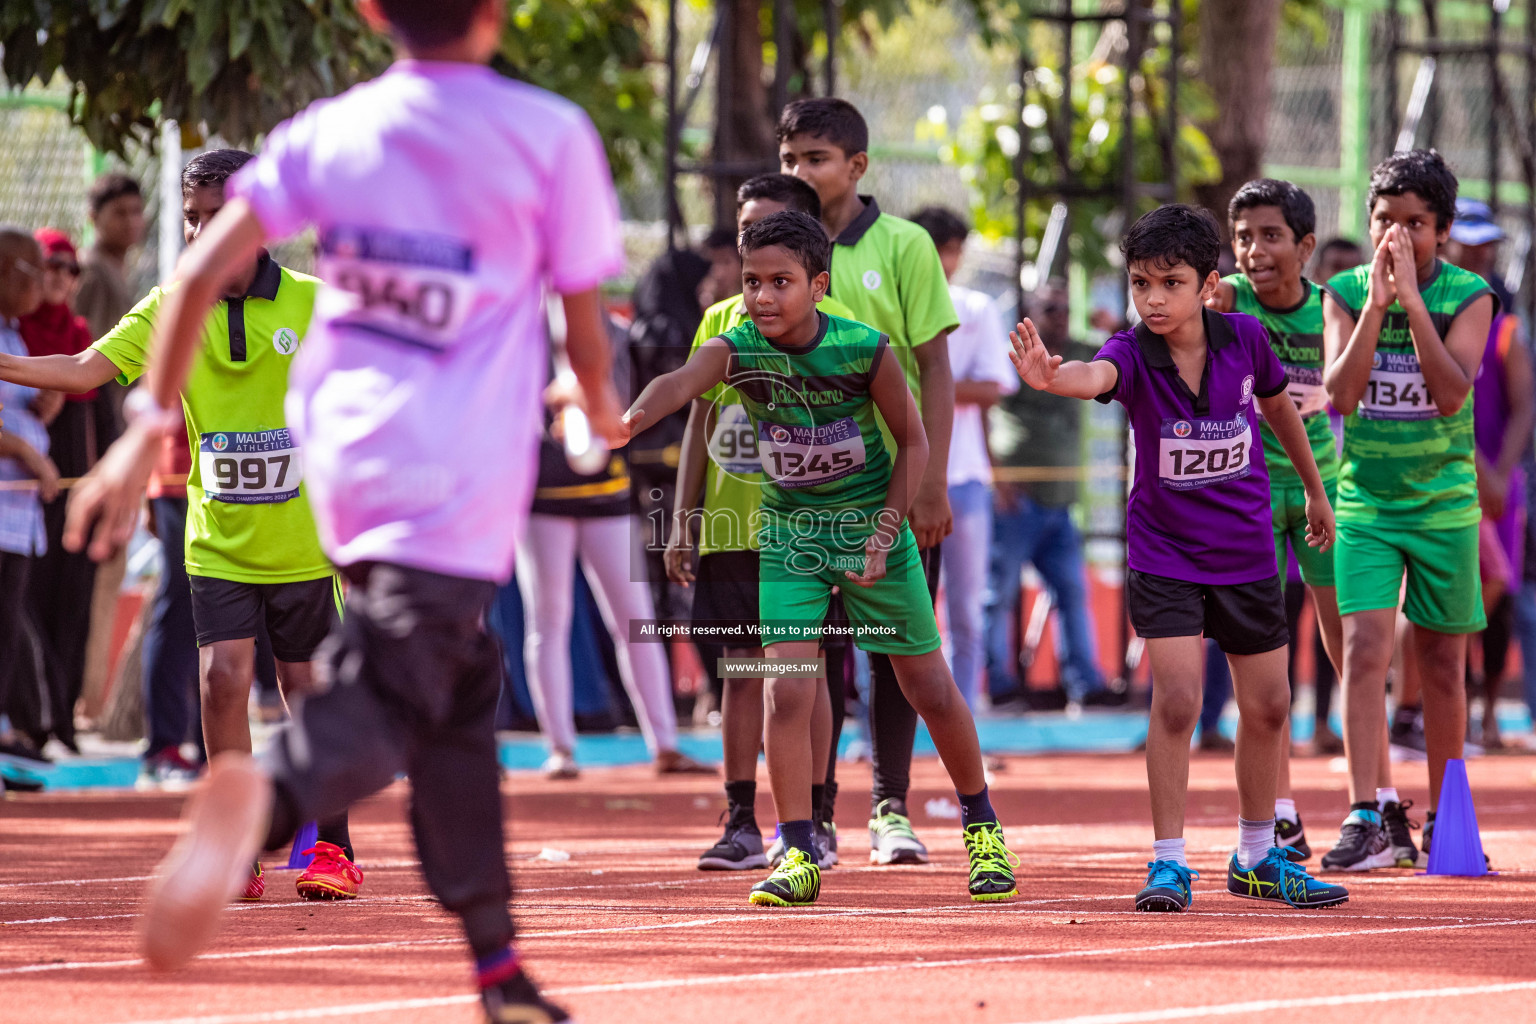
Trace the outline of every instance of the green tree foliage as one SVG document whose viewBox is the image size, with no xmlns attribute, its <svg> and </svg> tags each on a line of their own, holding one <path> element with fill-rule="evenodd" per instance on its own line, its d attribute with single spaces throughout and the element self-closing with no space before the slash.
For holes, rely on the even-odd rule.
<svg viewBox="0 0 1536 1024">
<path fill-rule="evenodd" d="M 228 141 L 249 142 L 305 105 L 378 73 L 391 59 L 390 43 L 364 25 L 353 0 L 15 0 L 0 5 L 0 43 L 6 80 L 15 89 L 62 75 L 71 87 L 70 115 L 97 148 L 121 154 L 129 144 L 155 145 L 158 118 L 204 127 Z M 621 176 L 660 146 L 661 131 L 655 92 L 646 73 L 645 16 L 639 0 L 511 0 L 507 33 L 495 65 L 504 72 L 565 95 L 585 108 L 609 146 L 610 159 Z"/>
</svg>

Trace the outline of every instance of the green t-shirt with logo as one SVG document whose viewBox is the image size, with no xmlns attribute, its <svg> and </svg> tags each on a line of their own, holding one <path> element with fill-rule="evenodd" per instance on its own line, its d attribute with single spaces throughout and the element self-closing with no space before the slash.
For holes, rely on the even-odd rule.
<svg viewBox="0 0 1536 1024">
<path fill-rule="evenodd" d="M 920 410 L 922 398 L 914 350 L 942 333 L 960 326 L 934 242 L 925 229 L 910 221 L 882 213 L 873 197 L 865 197 L 866 209 L 834 239 L 829 293 L 851 311 L 855 319 L 887 335 Z"/>
<path fill-rule="evenodd" d="M 1342 522 L 1375 523 L 1410 529 L 1450 529 L 1479 523 L 1474 454 L 1473 396 L 1469 393 L 1459 411 L 1448 417 L 1440 415 L 1425 385 L 1414 348 L 1406 312 L 1396 300 L 1385 312 L 1369 382 L 1356 411 L 1345 418 L 1342 467 L 1339 475 L 1337 518 Z M 1455 318 L 1491 290 L 1480 276 L 1438 260 L 1432 277 L 1420 290 L 1433 323 L 1443 341 Z M 1329 297 L 1358 321 L 1368 301 L 1370 266 L 1366 264 L 1337 274 L 1324 287 Z"/>
<path fill-rule="evenodd" d="M 1304 278 L 1305 297 L 1296 307 L 1282 311 L 1263 306 L 1245 275 L 1236 273 L 1223 279 L 1234 287 L 1234 311 L 1254 315 L 1266 328 L 1272 348 L 1286 372 L 1288 394 L 1301 414 L 1319 473 L 1325 482 L 1338 476 L 1338 448 L 1327 413 L 1327 398 L 1323 383 L 1324 358 L 1321 289 Z M 1299 475 L 1267 421 L 1260 424 L 1260 431 L 1272 488 L 1302 486 Z"/>
<path fill-rule="evenodd" d="M 701 518 L 698 527 L 699 555 L 758 548 L 757 521 L 764 481 L 755 432 L 737 394 L 720 383 L 701 397 L 713 403 L 714 421 L 708 444 Z M 741 295 L 721 301 L 706 310 L 693 342 L 693 351 L 709 339 L 719 336 L 749 321 Z M 853 319 L 851 312 L 838 301 L 826 296 L 817 307 L 827 315 Z"/>
<path fill-rule="evenodd" d="M 764 338 L 750 320 L 720 335 L 732 349 L 723 388 L 739 396 L 756 439 L 766 483 L 760 496 L 764 525 L 787 525 L 796 535 L 813 536 L 837 530 L 853 536 L 866 536 L 873 528 L 873 516 L 884 507 L 893 464 L 883 440 L 870 387 L 881 362 L 891 347 L 883 333 L 857 321 L 820 314 L 820 331 L 811 342 L 800 348 L 782 347 Z"/>
<path fill-rule="evenodd" d="M 307 330 L 320 281 L 289 271 L 265 256 L 245 297 L 220 301 L 208 319 L 182 397 L 192 461 L 187 485 L 186 570 L 189 574 L 259 584 L 298 582 L 331 576 L 333 569 L 323 552 L 302 486 L 302 456 L 288 432 L 284 414 L 289 368 Z M 118 367 L 120 383 L 132 383 L 145 369 L 154 323 L 165 293 L 157 287 L 92 347 Z"/>
</svg>

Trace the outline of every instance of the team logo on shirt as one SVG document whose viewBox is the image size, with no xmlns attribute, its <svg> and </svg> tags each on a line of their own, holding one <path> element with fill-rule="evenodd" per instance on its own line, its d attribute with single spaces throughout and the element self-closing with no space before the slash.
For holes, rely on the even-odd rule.
<svg viewBox="0 0 1536 1024">
<path fill-rule="evenodd" d="M 1373 354 L 1372 367 L 1374 369 L 1380 369 L 1382 364 L 1382 357 L 1379 351 Z"/>
<path fill-rule="evenodd" d="M 1244 377 L 1241 387 L 1241 397 L 1240 406 L 1246 406 L 1252 398 L 1254 383 L 1254 378 L 1251 374 Z"/>
<path fill-rule="evenodd" d="M 877 270 L 871 269 L 865 271 L 862 277 L 862 282 L 866 289 L 873 291 L 879 288 L 882 282 L 882 278 L 880 274 Z"/>
<path fill-rule="evenodd" d="M 1176 437 L 1183 438 L 1189 436 L 1192 430 L 1192 426 L 1188 421 L 1180 420 L 1175 423 L 1172 428 L 1173 432 Z"/>
<path fill-rule="evenodd" d="M 784 444 L 788 442 L 791 436 L 789 431 L 781 426 L 775 425 L 770 428 L 770 438 L 777 444 Z"/>
<path fill-rule="evenodd" d="M 284 327 L 277 330 L 274 334 L 272 339 L 274 348 L 281 354 L 290 355 L 297 349 L 299 340 L 297 333 L 292 329 Z"/>
<path fill-rule="evenodd" d="M 214 451 L 219 452 L 225 451 L 229 445 L 229 441 L 226 435 L 222 433 L 214 434 L 211 444 Z"/>
</svg>

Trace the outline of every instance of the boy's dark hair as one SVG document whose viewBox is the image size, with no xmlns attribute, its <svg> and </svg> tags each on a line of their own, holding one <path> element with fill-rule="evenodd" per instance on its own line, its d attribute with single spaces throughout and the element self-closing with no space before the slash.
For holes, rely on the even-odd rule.
<svg viewBox="0 0 1536 1024">
<path fill-rule="evenodd" d="M 143 196 L 139 182 L 125 174 L 112 172 L 99 176 L 91 187 L 88 194 L 88 207 L 92 216 L 97 215 L 109 203 L 124 196 Z"/>
<path fill-rule="evenodd" d="M 702 248 L 707 252 L 727 248 L 735 250 L 737 243 L 737 230 L 732 226 L 719 225 L 711 229 L 703 241 Z"/>
<path fill-rule="evenodd" d="M 235 149 L 219 149 L 201 153 L 193 157 L 184 168 L 181 175 L 181 187 L 184 198 L 197 188 L 210 187 L 222 188 L 230 177 L 248 162 L 254 159 L 254 155 L 246 151 Z"/>
<path fill-rule="evenodd" d="M 869 138 L 867 124 L 857 108 L 845 100 L 833 97 L 820 97 L 800 100 L 788 104 L 781 113 L 777 127 L 777 141 L 782 142 L 801 134 L 824 139 L 842 149 L 847 157 L 867 151 Z"/>
<path fill-rule="evenodd" d="M 916 211 L 909 219 L 926 230 L 931 237 L 936 247 L 941 247 L 957 241 L 963 243 L 970 233 L 970 228 L 963 218 L 951 209 L 940 206 L 929 206 Z"/>
<path fill-rule="evenodd" d="M 803 180 L 792 175 L 774 173 L 759 175 L 748 180 L 739 187 L 736 194 L 736 208 L 738 213 L 746 203 L 755 200 L 765 200 L 783 203 L 787 209 L 802 212 L 819 220 L 821 216 L 821 202 L 814 188 Z"/>
<path fill-rule="evenodd" d="M 1183 204 L 1169 204 L 1158 207 L 1139 218 L 1124 236 L 1119 248 L 1128 268 L 1135 263 L 1143 263 L 1155 268 L 1167 269 L 1179 264 L 1189 265 L 1197 272 L 1202 282 L 1216 269 L 1222 249 L 1220 229 L 1214 216 L 1206 209 Z"/>
<path fill-rule="evenodd" d="M 1278 208 L 1293 234 L 1293 241 L 1299 243 L 1304 236 L 1315 233 L 1316 217 L 1313 201 L 1306 192 L 1291 182 L 1269 178 L 1261 178 L 1246 183 L 1233 195 L 1228 208 L 1229 225 L 1234 223 L 1242 212 L 1256 207 L 1271 206 Z"/>
<path fill-rule="evenodd" d="M 1364 250 L 1361 245 L 1353 239 L 1341 236 L 1331 238 L 1318 247 L 1316 255 L 1320 258 L 1331 252 L 1342 249 L 1351 249 L 1361 254 Z"/>
<path fill-rule="evenodd" d="M 831 257 L 831 243 L 818 220 L 803 212 L 787 210 L 772 214 L 750 225 L 741 235 L 739 249 L 743 257 L 759 249 L 775 246 L 782 247 L 791 252 L 806 270 L 809 278 L 828 271 Z"/>
<path fill-rule="evenodd" d="M 410 47 L 434 47 L 450 43 L 466 35 L 475 16 L 488 0 L 378 0 L 378 5 L 394 33 Z"/>
<path fill-rule="evenodd" d="M 1455 218 L 1455 207 L 1459 182 L 1437 150 L 1416 149 L 1395 153 L 1380 162 L 1372 171 L 1369 186 L 1367 209 L 1372 210 L 1380 196 L 1399 196 L 1410 192 L 1420 197 L 1436 216 L 1438 230 L 1448 229 Z"/>
</svg>

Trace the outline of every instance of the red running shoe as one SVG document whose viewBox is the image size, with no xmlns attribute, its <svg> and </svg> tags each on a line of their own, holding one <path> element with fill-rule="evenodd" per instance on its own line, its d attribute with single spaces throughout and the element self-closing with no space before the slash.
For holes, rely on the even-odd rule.
<svg viewBox="0 0 1536 1024">
<path fill-rule="evenodd" d="M 254 863 L 250 877 L 239 897 L 240 901 L 257 901 L 264 895 L 265 887 L 263 872 L 259 861 Z"/>
<path fill-rule="evenodd" d="M 302 853 L 314 855 L 314 859 L 296 881 L 297 894 L 302 898 L 312 900 L 329 900 L 352 899 L 357 897 L 364 875 L 360 868 L 348 859 L 342 849 L 334 844 L 322 841 Z"/>
</svg>

